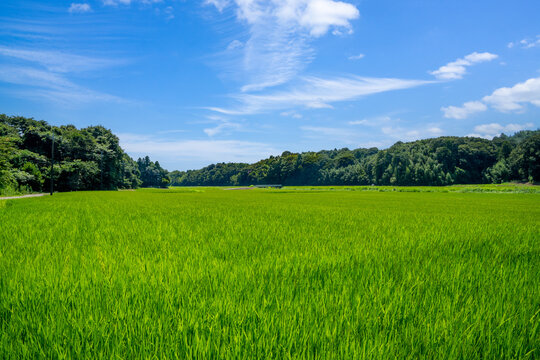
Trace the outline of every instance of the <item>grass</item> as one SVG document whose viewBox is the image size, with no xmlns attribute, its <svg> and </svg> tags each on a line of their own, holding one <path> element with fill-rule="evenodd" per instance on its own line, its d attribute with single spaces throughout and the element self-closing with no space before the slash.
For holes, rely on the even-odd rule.
<svg viewBox="0 0 540 360">
<path fill-rule="evenodd" d="M 328 188 L 234 191 L 206 188 L 178 188 L 169 190 L 141 190 L 133 192 L 88 192 L 56 194 L 52 197 L 0 201 L 0 358 L 289 358 L 487 358 L 540 358 L 540 194 L 507 193 L 332 191 Z"/>
</svg>

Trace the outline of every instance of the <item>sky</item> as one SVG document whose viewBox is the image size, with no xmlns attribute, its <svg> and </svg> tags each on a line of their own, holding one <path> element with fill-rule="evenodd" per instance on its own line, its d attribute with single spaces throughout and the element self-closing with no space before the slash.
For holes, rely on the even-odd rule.
<svg viewBox="0 0 540 360">
<path fill-rule="evenodd" d="M 252 162 L 287 151 L 295 152 L 364 147 L 386 148 L 396 142 L 443 136 L 475 136 L 489 138 L 526 129 L 538 129 L 540 120 L 540 0 L 343 0 L 95 0 L 59 1 L 4 0 L 0 2 L 0 113 L 30 117 L 57 125 L 72 124 L 79 127 L 101 124 L 119 136 L 121 146 L 134 158 L 148 155 L 169 170 L 197 169 L 216 162 Z"/>
</svg>

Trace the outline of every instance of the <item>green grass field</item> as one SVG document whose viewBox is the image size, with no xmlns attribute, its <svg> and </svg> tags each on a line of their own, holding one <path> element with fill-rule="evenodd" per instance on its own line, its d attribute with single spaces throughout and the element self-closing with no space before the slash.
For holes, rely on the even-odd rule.
<svg viewBox="0 0 540 360">
<path fill-rule="evenodd" d="M 337 191 L 331 188 L 233 191 L 204 188 L 110 192 L 61 193 L 50 197 L 0 201 L 0 359 L 47 358 L 105 358 L 110 359 L 161 358 L 402 358 L 467 359 L 540 358 L 540 195 L 536 190 L 531 193 L 507 193 L 441 192 L 403 192 L 390 187 L 377 191 Z"/>
</svg>

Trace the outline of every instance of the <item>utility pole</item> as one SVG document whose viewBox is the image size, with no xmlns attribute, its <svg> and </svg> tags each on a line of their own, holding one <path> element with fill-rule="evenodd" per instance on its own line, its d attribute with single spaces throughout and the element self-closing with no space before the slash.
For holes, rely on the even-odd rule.
<svg viewBox="0 0 540 360">
<path fill-rule="evenodd" d="M 51 155 L 51 159 L 50 178 L 50 193 L 51 197 L 53 195 L 54 187 L 54 179 L 53 181 L 54 175 L 54 132 L 52 132 L 52 138 Z"/>
<path fill-rule="evenodd" d="M 100 169 L 101 167 L 100 176 L 100 190 L 103 190 L 103 150 L 101 150 L 101 164 Z"/>
<path fill-rule="evenodd" d="M 122 182 L 122 188 L 126 187 L 125 186 L 125 162 L 126 161 L 122 160 L 122 178 L 121 176 Z"/>
</svg>

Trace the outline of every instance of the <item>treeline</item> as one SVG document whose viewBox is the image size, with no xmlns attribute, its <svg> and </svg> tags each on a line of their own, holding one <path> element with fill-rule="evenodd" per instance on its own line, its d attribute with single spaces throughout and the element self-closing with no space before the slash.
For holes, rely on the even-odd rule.
<svg viewBox="0 0 540 360">
<path fill-rule="evenodd" d="M 269 184 L 298 185 L 439 185 L 489 183 L 512 181 L 540 182 L 540 130 L 519 132 L 511 136 L 502 135 L 491 140 L 468 137 L 443 137 L 406 143 L 400 142 L 385 150 L 375 148 L 350 150 L 346 148 L 315 152 L 293 153 L 287 151 L 278 156 L 273 156 L 253 164 L 239 163 L 219 163 L 197 170 L 168 172 L 147 156 L 134 161 L 120 148 L 118 137 L 100 125 L 79 129 L 72 125 L 56 127 L 45 122 L 23 117 L 0 115 L 0 194 L 27 192 L 48 191 L 50 183 L 53 141 L 54 145 L 54 157 L 53 176 L 55 191 L 131 189 L 141 187 L 194 186 L 227 186 Z"/>
<path fill-rule="evenodd" d="M 136 162 L 127 155 L 119 145 L 119 139 L 109 130 L 101 126 L 95 126 L 79 129 L 72 125 L 56 127 L 50 125 L 46 122 L 17 116 L 7 116 L 0 113 L 0 194 L 47 191 L 50 187 L 51 163 L 54 157 L 53 178 L 55 191 L 131 189 L 141 186 L 163 187 L 169 184 L 167 173 L 157 162 L 153 162 L 147 157 Z"/>
<path fill-rule="evenodd" d="M 169 174 L 172 186 L 225 186 L 268 184 L 299 185 L 436 185 L 498 183 L 509 181 L 521 181 L 536 182 L 540 181 L 540 130 L 519 132 L 511 136 L 502 135 L 491 140 L 469 137 L 442 137 L 405 143 L 398 142 L 388 149 L 382 150 L 375 148 L 350 150 L 346 148 L 338 150 L 298 153 L 285 152 L 280 156 L 271 157 L 253 164 L 237 163 L 223 163 L 211 165 L 199 170 L 181 171 L 174 171 Z"/>
</svg>

